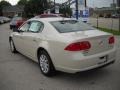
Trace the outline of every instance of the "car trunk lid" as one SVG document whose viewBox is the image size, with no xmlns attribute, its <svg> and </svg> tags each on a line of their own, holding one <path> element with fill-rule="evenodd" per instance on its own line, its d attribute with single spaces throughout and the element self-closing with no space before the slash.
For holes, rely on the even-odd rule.
<svg viewBox="0 0 120 90">
<path fill-rule="evenodd" d="M 91 45 L 91 48 L 88 50 L 83 51 L 84 54 L 87 55 L 91 55 L 99 53 L 110 50 L 113 48 L 114 44 L 109 44 L 109 39 L 112 35 L 101 31 L 95 30 L 91 30 L 87 31 L 76 32 L 72 33 L 74 32 L 68 33 L 61 34 L 66 37 L 70 40 L 71 39 L 70 43 L 78 42 L 85 41 L 89 41 Z"/>
</svg>

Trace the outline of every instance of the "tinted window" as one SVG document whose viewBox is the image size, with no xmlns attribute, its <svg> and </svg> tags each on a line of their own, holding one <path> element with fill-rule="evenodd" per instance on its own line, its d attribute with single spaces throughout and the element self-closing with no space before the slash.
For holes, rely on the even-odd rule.
<svg viewBox="0 0 120 90">
<path fill-rule="evenodd" d="M 49 22 L 61 33 L 74 32 L 78 31 L 91 30 L 95 29 L 94 28 L 85 23 L 75 20 L 64 20 L 62 21 L 57 21 Z"/>
<path fill-rule="evenodd" d="M 26 23 L 21 27 L 20 26 L 20 30 L 24 32 L 28 31 L 29 27 L 30 27 L 30 23 L 28 22 Z"/>
</svg>

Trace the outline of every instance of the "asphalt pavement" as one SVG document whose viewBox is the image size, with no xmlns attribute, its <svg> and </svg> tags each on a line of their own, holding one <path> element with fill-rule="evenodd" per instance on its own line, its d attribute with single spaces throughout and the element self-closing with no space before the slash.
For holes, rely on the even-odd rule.
<svg viewBox="0 0 120 90">
<path fill-rule="evenodd" d="M 41 72 L 40 71 L 38 64 L 35 62 L 34 62 L 28 58 L 18 53 L 19 54 L 14 54 L 10 52 L 9 43 L 9 42 L 8 38 L 11 31 L 9 28 L 9 24 L 2 24 L 4 25 L 0 25 L 0 90 L 120 90 L 120 48 L 120 36 L 117 36 L 116 39 L 117 55 L 116 62 L 113 64 L 104 68 L 97 70 L 90 71 L 78 73 L 76 74 L 71 74 L 60 72 L 55 76 L 50 78 L 43 76 Z"/>
</svg>

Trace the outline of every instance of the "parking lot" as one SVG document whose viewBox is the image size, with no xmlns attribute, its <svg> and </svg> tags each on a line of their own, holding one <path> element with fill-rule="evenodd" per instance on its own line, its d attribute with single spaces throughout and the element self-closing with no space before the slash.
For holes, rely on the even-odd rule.
<svg viewBox="0 0 120 90">
<path fill-rule="evenodd" d="M 98 27 L 106 28 L 115 30 L 119 30 L 119 19 L 117 18 L 98 18 Z M 89 18 L 89 23 L 93 24 L 92 25 L 97 27 L 97 18 Z M 108 24 L 108 22 L 109 22 L 109 23 Z"/>
<path fill-rule="evenodd" d="M 9 28 L 9 22 L 8 24 L 4 24 L 0 25 L 0 90 L 120 90 L 120 36 L 116 36 L 116 41 L 117 53 L 116 62 L 113 64 L 104 68 L 98 70 L 83 72 L 75 74 L 71 74 L 60 72 L 55 76 L 50 78 L 43 76 L 40 71 L 39 67 L 37 63 L 18 53 L 19 54 L 13 54 L 10 52 L 9 45 L 9 40 L 8 42 L 9 35 L 11 31 Z"/>
</svg>

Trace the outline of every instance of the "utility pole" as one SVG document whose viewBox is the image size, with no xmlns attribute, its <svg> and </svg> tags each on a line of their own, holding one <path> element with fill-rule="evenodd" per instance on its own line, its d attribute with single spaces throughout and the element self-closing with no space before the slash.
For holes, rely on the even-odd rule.
<svg viewBox="0 0 120 90">
<path fill-rule="evenodd" d="M 120 31 L 120 0 L 117 0 L 117 6 L 119 17 L 119 33 Z"/>
<path fill-rule="evenodd" d="M 112 14 L 116 14 L 116 9 L 115 4 L 115 0 L 113 0 L 113 7 L 112 5 L 113 10 Z M 113 30 L 113 18 L 111 19 L 112 21 L 111 26 L 111 30 Z"/>
<path fill-rule="evenodd" d="M 85 9 L 87 7 L 87 3 L 86 0 L 85 1 Z"/>
<path fill-rule="evenodd" d="M 54 14 L 55 12 L 56 6 L 55 3 L 56 5 L 55 0 L 54 1 Z"/>
<path fill-rule="evenodd" d="M 70 0 L 69 1 L 69 10 L 70 8 Z M 70 19 L 71 18 L 71 14 L 69 14 Z"/>
<path fill-rule="evenodd" d="M 76 0 L 76 18 L 78 21 L 78 0 Z"/>
<path fill-rule="evenodd" d="M 70 0 L 68 0 L 69 2 L 69 9 L 70 7 Z"/>
</svg>

